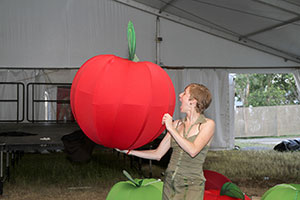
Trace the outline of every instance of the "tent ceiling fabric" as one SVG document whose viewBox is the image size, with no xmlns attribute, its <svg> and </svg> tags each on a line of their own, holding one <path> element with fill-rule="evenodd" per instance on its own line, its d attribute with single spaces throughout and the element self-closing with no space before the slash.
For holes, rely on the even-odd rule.
<svg viewBox="0 0 300 200">
<path fill-rule="evenodd" d="M 300 63 L 300 42 L 299 38 L 300 32 L 300 2 L 297 0 L 246 0 L 242 1 L 238 0 L 150 0 L 135 0 L 133 1 L 127 0 L 125 4 L 134 4 L 129 2 L 135 2 L 157 10 L 157 15 L 161 17 L 171 15 L 189 21 L 202 27 L 206 27 L 205 31 L 232 41 L 236 40 L 235 42 L 261 50 L 295 62 Z"/>
</svg>

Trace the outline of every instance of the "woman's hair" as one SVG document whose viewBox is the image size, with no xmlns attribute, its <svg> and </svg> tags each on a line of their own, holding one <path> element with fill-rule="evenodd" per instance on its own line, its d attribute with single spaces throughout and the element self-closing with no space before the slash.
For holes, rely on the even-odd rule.
<svg viewBox="0 0 300 200">
<path fill-rule="evenodd" d="M 192 83 L 187 86 L 186 87 L 185 89 L 189 88 L 190 96 L 190 100 L 195 99 L 197 102 L 195 109 L 196 107 L 196 112 L 201 113 L 203 113 L 209 106 L 212 100 L 212 96 L 211 93 L 207 87 L 201 84 L 193 83 Z"/>
</svg>

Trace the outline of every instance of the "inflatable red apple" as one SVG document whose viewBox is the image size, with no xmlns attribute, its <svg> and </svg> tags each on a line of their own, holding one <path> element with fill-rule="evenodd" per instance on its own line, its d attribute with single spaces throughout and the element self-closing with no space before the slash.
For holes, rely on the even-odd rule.
<svg viewBox="0 0 300 200">
<path fill-rule="evenodd" d="M 160 135 L 165 128 L 161 123 L 162 117 L 164 113 L 168 113 L 173 114 L 175 105 L 175 91 L 171 80 L 167 73 L 159 66 L 150 62 L 135 62 L 112 55 L 98 55 L 85 62 L 78 71 L 73 81 L 71 91 L 71 108 L 77 123 L 86 135 L 95 142 L 106 147 L 124 149 L 134 149 L 142 146 L 150 142 Z"/>
</svg>

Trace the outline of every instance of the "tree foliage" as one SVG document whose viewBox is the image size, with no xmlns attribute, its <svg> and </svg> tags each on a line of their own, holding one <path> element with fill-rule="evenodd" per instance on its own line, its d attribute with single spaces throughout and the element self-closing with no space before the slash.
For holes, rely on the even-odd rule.
<svg viewBox="0 0 300 200">
<path fill-rule="evenodd" d="M 251 106 L 255 107 L 260 106 L 271 106 L 282 105 L 299 104 L 299 100 L 297 98 L 297 91 L 295 82 L 293 74 L 236 74 L 235 79 L 235 95 L 238 101 L 241 101 L 245 107 Z"/>
</svg>

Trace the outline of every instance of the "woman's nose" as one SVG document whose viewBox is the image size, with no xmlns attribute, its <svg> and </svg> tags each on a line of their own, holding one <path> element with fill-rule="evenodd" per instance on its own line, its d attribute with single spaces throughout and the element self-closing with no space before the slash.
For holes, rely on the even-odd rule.
<svg viewBox="0 0 300 200">
<path fill-rule="evenodd" d="M 181 102 L 182 98 L 182 93 L 180 93 L 179 95 L 179 99 Z"/>
</svg>

